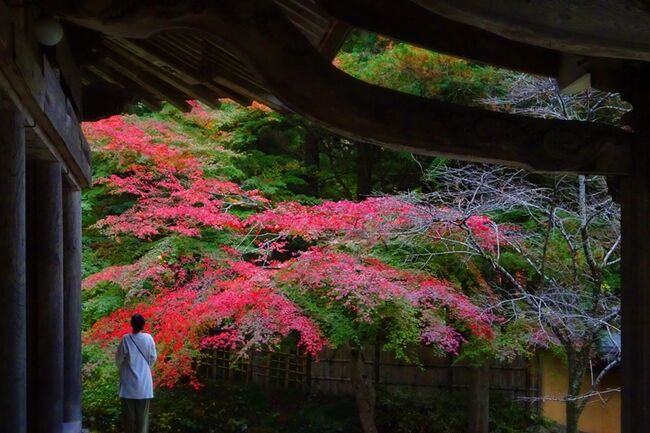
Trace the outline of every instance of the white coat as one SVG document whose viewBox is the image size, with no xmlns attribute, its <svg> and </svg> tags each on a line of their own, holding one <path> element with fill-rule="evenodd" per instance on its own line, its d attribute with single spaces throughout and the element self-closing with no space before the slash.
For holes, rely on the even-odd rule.
<svg viewBox="0 0 650 433">
<path fill-rule="evenodd" d="M 140 332 L 136 334 L 127 334 L 123 336 L 121 340 L 115 355 L 116 363 L 120 372 L 120 387 L 119 396 L 122 398 L 133 399 L 149 399 L 153 398 L 153 388 L 151 368 L 155 361 L 157 356 L 155 344 L 153 337 L 149 334 Z"/>
</svg>

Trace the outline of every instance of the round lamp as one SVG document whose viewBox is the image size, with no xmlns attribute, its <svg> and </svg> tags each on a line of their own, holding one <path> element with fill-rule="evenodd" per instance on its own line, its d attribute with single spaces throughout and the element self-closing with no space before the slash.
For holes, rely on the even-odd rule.
<svg viewBox="0 0 650 433">
<path fill-rule="evenodd" d="M 59 20 L 50 16 L 43 16 L 36 21 L 35 28 L 36 37 L 39 43 L 46 46 L 53 46 L 57 44 L 62 40 L 64 31 L 63 32 L 63 27 Z"/>
</svg>

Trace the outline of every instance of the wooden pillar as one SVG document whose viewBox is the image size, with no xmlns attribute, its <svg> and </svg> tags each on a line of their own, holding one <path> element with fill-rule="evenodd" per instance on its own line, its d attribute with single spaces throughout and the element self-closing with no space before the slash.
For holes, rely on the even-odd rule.
<svg viewBox="0 0 650 433">
<path fill-rule="evenodd" d="M 29 265 L 29 273 L 30 296 L 33 296 L 30 318 L 32 330 L 30 337 L 35 339 L 30 367 L 34 369 L 32 382 L 30 390 L 33 394 L 30 418 L 30 424 L 34 432 L 43 433 L 61 433 L 63 422 L 64 353 L 63 256 L 62 217 L 62 184 L 61 165 L 55 162 L 33 161 L 30 165 L 30 205 L 28 209 L 30 219 L 28 239 L 29 257 L 32 261 Z"/>
<path fill-rule="evenodd" d="M 79 433 L 81 429 L 81 194 L 79 190 L 69 188 L 65 188 L 63 192 L 63 276 L 64 298 L 64 433 Z"/>
<path fill-rule="evenodd" d="M 633 122 L 635 129 L 635 141 L 633 151 L 633 175 L 622 178 L 620 185 L 620 195 L 622 215 L 622 261 L 621 265 L 622 279 L 622 414 L 622 433 L 645 433 L 650 425 L 650 164 L 650 105 L 650 101 L 641 96 L 650 92 L 633 92 L 637 99 L 634 103 Z M 645 84 L 642 78 L 638 91 Z"/>
<path fill-rule="evenodd" d="M 0 432 L 24 433 L 26 429 L 26 290 L 25 255 L 25 143 L 23 119 L 19 111 L 0 96 L 0 279 L 0 375 Z"/>
<path fill-rule="evenodd" d="M 490 382 L 491 370 L 489 360 L 482 365 L 478 366 L 470 366 L 468 370 L 471 378 L 469 387 L 468 406 L 468 433 L 489 433 L 489 413 L 490 391 Z"/>
</svg>

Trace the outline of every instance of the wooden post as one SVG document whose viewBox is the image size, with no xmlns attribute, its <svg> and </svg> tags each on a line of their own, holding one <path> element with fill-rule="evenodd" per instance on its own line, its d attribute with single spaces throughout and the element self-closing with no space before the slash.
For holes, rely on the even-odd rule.
<svg viewBox="0 0 650 433">
<path fill-rule="evenodd" d="M 622 288 L 622 384 L 621 421 L 623 433 L 644 433 L 650 425 L 650 348 L 650 169 L 649 165 L 650 149 L 650 87 L 644 77 L 638 77 L 629 98 L 633 104 L 632 120 L 635 131 L 635 142 L 633 146 L 633 160 L 632 175 L 620 179 L 620 196 L 622 216 L 622 261 L 621 266 Z"/>
<path fill-rule="evenodd" d="M 0 184 L 0 194 L 2 206 L 0 206 L 0 371 L 2 375 L 0 382 L 0 432 L 25 433 L 27 412 L 26 393 L 26 290 L 25 257 L 25 142 L 23 118 L 19 111 L 0 96 Z"/>
<path fill-rule="evenodd" d="M 79 433 L 81 429 L 81 194 L 79 190 L 67 188 L 63 192 L 63 271 L 64 305 L 64 433 Z"/>
<path fill-rule="evenodd" d="M 29 165 L 32 169 L 30 191 L 34 195 L 30 196 L 28 246 L 30 250 L 29 257 L 33 261 L 29 266 L 29 276 L 30 292 L 33 296 L 33 332 L 31 337 L 36 339 L 34 347 L 35 355 L 29 368 L 35 368 L 31 391 L 35 392 L 30 420 L 35 432 L 52 433 L 61 433 L 63 422 L 63 379 L 64 373 L 63 300 L 62 191 L 61 164 L 52 162 L 34 161 Z"/>
<path fill-rule="evenodd" d="M 469 369 L 471 379 L 469 388 L 468 411 L 468 433 L 489 433 L 489 414 L 490 380 L 491 370 L 489 360 L 482 365 L 478 366 L 470 366 Z"/>
<path fill-rule="evenodd" d="M 648 162 L 650 139 L 650 131 L 639 131 L 635 160 L 635 174 L 621 180 L 622 234 L 622 397 L 622 433 L 643 433 L 650 424 L 650 347 L 650 180 Z"/>
</svg>

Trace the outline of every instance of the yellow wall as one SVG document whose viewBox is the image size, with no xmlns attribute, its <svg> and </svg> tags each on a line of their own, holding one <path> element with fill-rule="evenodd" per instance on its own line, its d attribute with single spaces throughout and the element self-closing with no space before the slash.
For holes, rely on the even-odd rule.
<svg viewBox="0 0 650 433">
<path fill-rule="evenodd" d="M 579 425 L 580 430 L 587 433 L 620 433 L 620 393 L 610 393 L 602 396 L 604 401 L 597 397 L 592 399 L 587 405 L 582 414 Z M 541 380 L 541 396 L 560 396 L 566 393 L 568 378 L 566 367 L 560 360 L 547 352 L 542 355 Z M 563 402 L 543 401 L 542 406 L 543 412 L 546 417 L 561 424 L 565 423 L 565 410 Z M 601 385 L 601 389 L 616 388 L 620 387 L 620 379 L 618 371 L 611 371 Z M 588 385 L 588 380 L 584 381 L 585 390 Z"/>
</svg>

